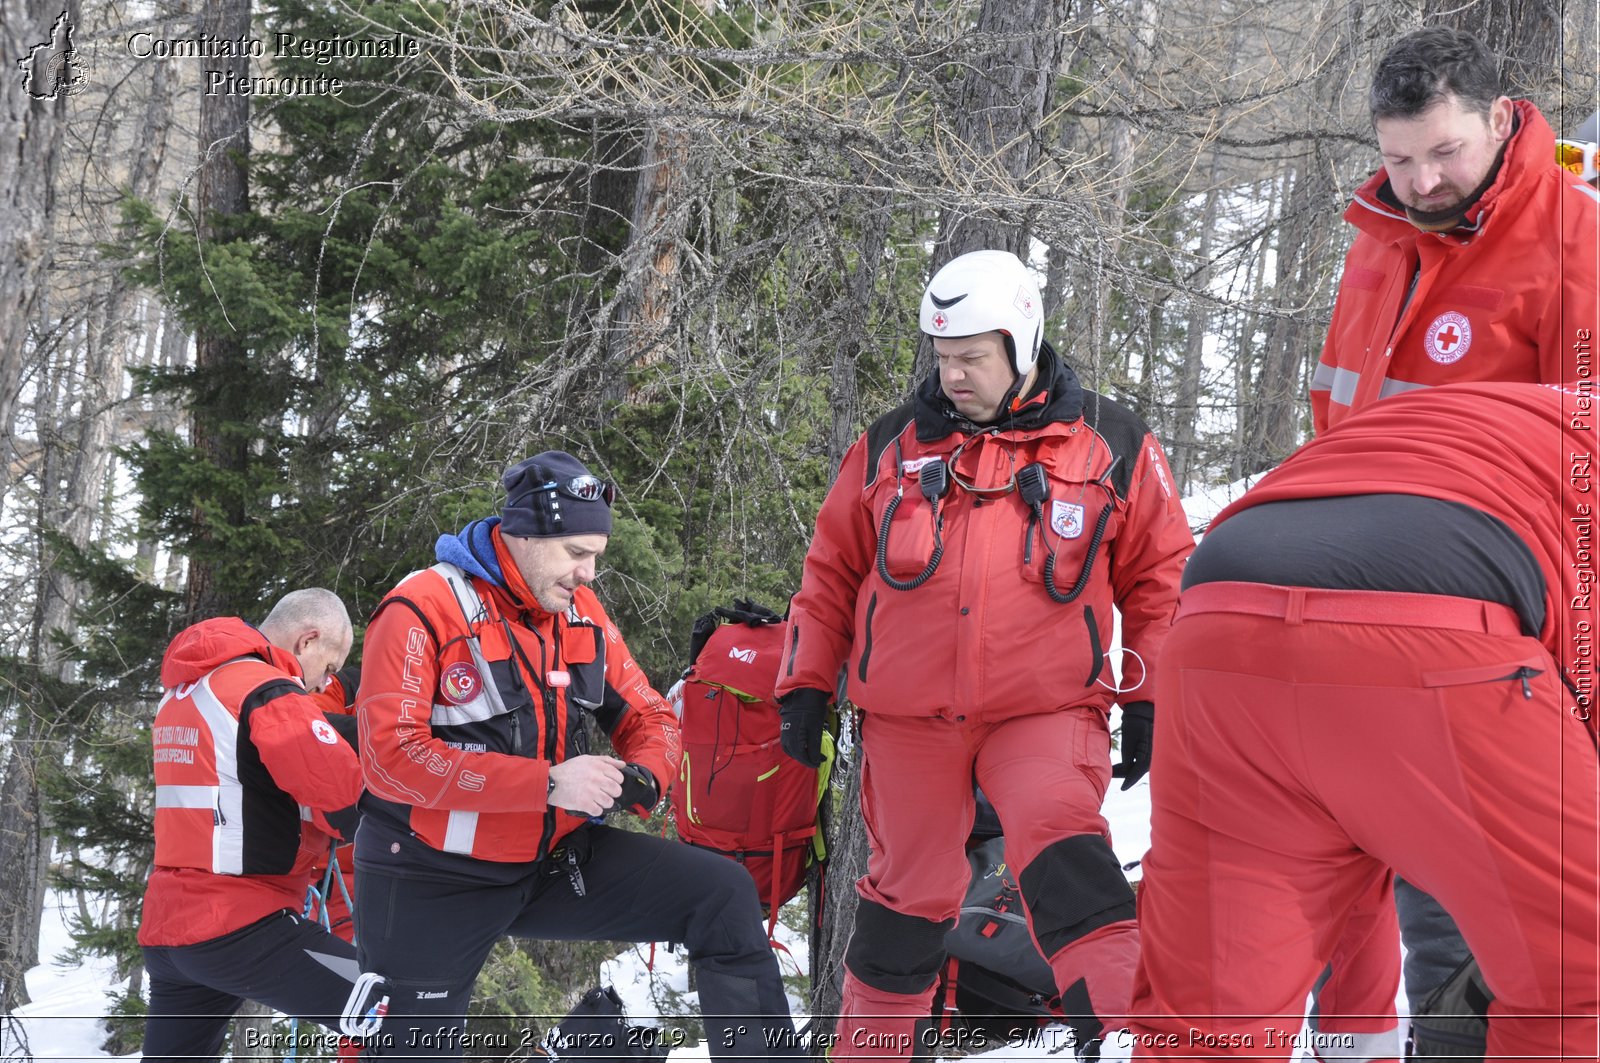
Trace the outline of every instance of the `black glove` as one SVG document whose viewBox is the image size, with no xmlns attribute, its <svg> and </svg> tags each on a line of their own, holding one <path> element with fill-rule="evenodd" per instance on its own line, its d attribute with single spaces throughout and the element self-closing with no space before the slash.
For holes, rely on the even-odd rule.
<svg viewBox="0 0 1600 1063">
<path fill-rule="evenodd" d="M 695 620 L 692 628 L 689 649 L 689 667 L 693 666 L 705 645 L 720 626 L 720 621 L 714 611 L 703 614 Z"/>
<path fill-rule="evenodd" d="M 1150 770 L 1153 741 L 1154 707 L 1151 701 L 1137 701 L 1122 705 L 1122 720 L 1119 748 L 1122 761 L 1113 768 L 1113 777 L 1123 777 L 1124 781 L 1120 789 L 1125 792 L 1146 775 Z"/>
<path fill-rule="evenodd" d="M 735 599 L 733 607 L 718 606 L 697 618 L 692 626 L 689 650 L 689 662 L 692 667 L 706 643 L 724 622 L 760 625 L 781 623 L 787 615 L 779 615 L 766 606 L 743 599 Z"/>
<path fill-rule="evenodd" d="M 735 599 L 733 607 L 716 607 L 713 611 L 716 615 L 730 622 L 755 625 L 776 623 L 786 619 L 765 606 L 745 599 Z"/>
<path fill-rule="evenodd" d="M 607 812 L 622 809 L 634 811 L 641 815 L 647 815 L 657 804 L 660 795 L 658 782 L 647 768 L 630 762 L 623 768 L 623 777 L 622 792 Z"/>
<path fill-rule="evenodd" d="M 799 688 L 780 697 L 781 732 L 780 740 L 783 751 L 790 757 L 808 768 L 819 768 L 822 762 L 822 739 L 825 727 L 829 696 L 827 692 L 813 688 Z"/>
</svg>

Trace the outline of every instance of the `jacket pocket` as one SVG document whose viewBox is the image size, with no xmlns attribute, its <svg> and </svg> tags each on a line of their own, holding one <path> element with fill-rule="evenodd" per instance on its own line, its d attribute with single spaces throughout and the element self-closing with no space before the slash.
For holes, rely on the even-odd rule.
<svg viewBox="0 0 1600 1063">
<path fill-rule="evenodd" d="M 1462 668 L 1422 672 L 1423 687 L 1436 688 L 1505 682 L 1510 683 L 1521 682 L 1525 684 L 1543 675 L 1549 666 L 1549 661 L 1531 656 L 1523 659 Z"/>
<path fill-rule="evenodd" d="M 1124 520 L 1110 489 L 1095 483 L 1067 480 L 1052 474 L 1050 482 L 1050 496 L 1041 505 L 1042 526 L 1029 515 L 1024 518 L 1025 540 L 1020 547 L 1024 581 L 1037 584 L 1045 583 L 1047 576 L 1060 596 L 1074 601 L 1098 580 L 1105 581 L 1111 546 Z"/>
<path fill-rule="evenodd" d="M 934 507 L 923 495 L 915 471 L 893 479 L 881 480 L 873 485 L 870 496 L 870 508 L 877 538 L 875 563 L 881 558 L 878 574 L 882 577 L 884 569 L 895 580 L 910 581 L 927 570 L 936 544 Z"/>
<path fill-rule="evenodd" d="M 564 663 L 569 675 L 568 702 L 588 712 L 596 711 L 604 701 L 605 689 L 606 645 L 600 629 L 590 624 L 575 624 L 569 626 L 563 636 L 563 649 Z M 578 644 L 570 654 L 566 644 L 568 638 L 575 639 Z"/>
<path fill-rule="evenodd" d="M 535 714 L 532 693 L 512 661 L 505 660 L 489 661 L 489 674 L 483 681 L 494 686 L 498 698 L 485 696 L 459 708 L 467 710 L 441 724 L 442 713 L 436 710 L 432 730 L 435 736 L 453 747 L 473 752 L 489 752 L 516 755 L 537 756 L 539 727 Z"/>
<path fill-rule="evenodd" d="M 1349 266 L 1344 271 L 1341 282 L 1341 287 L 1366 291 L 1380 291 L 1385 281 L 1385 275 L 1382 271 L 1358 266 Z"/>
</svg>

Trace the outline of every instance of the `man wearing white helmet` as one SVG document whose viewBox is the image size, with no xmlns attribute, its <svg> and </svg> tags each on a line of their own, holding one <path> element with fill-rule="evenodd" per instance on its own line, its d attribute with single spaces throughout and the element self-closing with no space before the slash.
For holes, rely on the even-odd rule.
<svg viewBox="0 0 1600 1063">
<path fill-rule="evenodd" d="M 1085 389 L 1043 337 L 1043 302 L 1024 264 L 1006 251 L 978 251 L 955 258 L 935 274 L 922 299 L 920 323 L 937 352 L 938 366 L 908 403 L 875 421 L 849 451 L 821 510 L 790 619 L 780 683 L 784 751 L 806 765 L 819 762 L 824 716 L 842 664 L 851 701 L 863 711 L 862 807 L 871 851 L 850 946 L 834 1060 L 908 1057 L 921 1046 L 920 1031 L 970 873 L 963 849 L 974 817 L 974 780 L 998 811 L 1034 938 L 1086 1040 L 1125 1022 L 1137 952 L 1133 894 L 1117 862 L 1099 809 L 1112 773 L 1107 715 L 1113 701 L 1124 708 L 1120 767 L 1125 790 L 1149 771 L 1153 707 L 1146 682 L 1172 618 L 1182 565 L 1194 545 L 1160 446 L 1133 412 Z M 1120 684 L 1108 658 L 1114 608 L 1121 612 L 1124 650 Z"/>
</svg>

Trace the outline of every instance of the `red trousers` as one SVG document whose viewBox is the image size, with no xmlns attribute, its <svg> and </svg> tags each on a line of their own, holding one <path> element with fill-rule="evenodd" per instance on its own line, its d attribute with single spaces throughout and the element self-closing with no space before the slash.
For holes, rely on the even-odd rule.
<svg viewBox="0 0 1600 1063">
<path fill-rule="evenodd" d="M 983 724 L 934 718 L 868 715 L 863 728 L 864 761 L 861 803 L 870 849 L 867 873 L 856 884 L 862 903 L 849 956 L 833 1060 L 904 1059 L 912 1055 L 917 1021 L 929 1017 L 943 935 L 934 929 L 934 949 L 918 951 L 916 963 L 905 959 L 900 940 L 862 940 L 884 924 L 865 920 L 866 909 L 891 912 L 907 938 L 957 917 L 970 879 L 965 847 L 974 820 L 974 779 L 995 808 L 1005 831 L 1006 859 L 1022 880 L 1030 929 L 1039 940 L 1038 907 L 1027 895 L 1030 881 L 1071 882 L 1078 866 L 1091 865 L 1079 892 L 1110 897 L 1120 885 L 1131 905 L 1132 895 L 1109 850 L 1109 831 L 1099 810 L 1110 778 L 1109 738 L 1105 714 L 1096 708 L 1082 707 Z M 1062 946 L 1041 948 L 1062 991 L 1084 979 L 1096 1016 L 1118 1026 L 1126 1015 L 1138 948 L 1138 933 L 1130 917 L 1099 924 Z M 1036 861 L 1070 863 L 1036 879 L 1027 872 Z M 867 956 L 878 978 L 863 978 L 855 957 Z M 910 969 L 931 958 L 934 968 Z"/>
<path fill-rule="evenodd" d="M 1136 1058 L 1289 1059 L 1309 988 L 1340 939 L 1351 911 L 1372 910 L 1388 889 L 1392 868 L 1433 896 L 1455 917 L 1493 992 L 1488 1051 L 1495 1059 L 1596 1059 L 1600 977 L 1599 775 L 1594 741 L 1571 707 L 1552 658 L 1537 640 L 1520 636 L 1509 609 L 1438 596 L 1307 590 L 1219 582 L 1187 590 L 1157 672 L 1158 719 L 1152 785 L 1152 841 L 1138 902 L 1143 948 L 1133 1005 Z"/>
</svg>

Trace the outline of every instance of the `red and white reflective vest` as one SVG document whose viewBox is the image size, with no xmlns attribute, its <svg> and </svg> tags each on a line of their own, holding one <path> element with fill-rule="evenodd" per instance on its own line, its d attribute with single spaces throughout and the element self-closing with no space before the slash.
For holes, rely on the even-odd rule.
<svg viewBox="0 0 1600 1063">
<path fill-rule="evenodd" d="M 284 680 L 283 674 L 257 657 L 228 662 L 196 682 L 182 684 L 164 695 L 152 731 L 156 785 L 156 863 L 163 866 L 200 868 L 219 874 L 286 873 L 292 869 L 300 848 L 299 822 L 312 820 L 312 809 L 294 802 L 296 821 L 291 835 L 251 820 L 252 868 L 246 871 L 246 798 L 241 776 L 239 707 L 250 694 L 267 684 Z M 310 728 L 338 740 L 330 724 L 312 719 Z M 285 808 L 294 799 L 282 793 Z"/>
<path fill-rule="evenodd" d="M 408 575 L 380 604 L 366 632 L 358 710 L 361 752 L 368 791 L 362 802 L 363 817 L 380 818 L 440 852 L 500 863 L 540 860 L 588 817 L 548 805 L 550 767 L 588 752 L 588 716 L 607 733 L 618 756 L 648 769 L 664 790 L 678 774 L 681 742 L 676 716 L 644 675 L 592 590 L 579 586 L 570 607 L 557 616 L 540 607 L 502 541 L 497 518 L 474 524 L 494 553 L 502 583 L 467 574 L 448 563 Z"/>
<path fill-rule="evenodd" d="M 152 726 L 156 791 L 155 868 L 147 886 L 139 939 L 143 945 L 171 946 L 203 941 L 237 929 L 284 907 L 298 911 L 314 866 L 338 835 L 324 814 L 353 807 L 361 791 L 360 765 L 354 751 L 329 725 L 317 701 L 304 690 L 297 660 L 238 618 L 217 618 L 190 627 L 176 637 L 163 660 L 162 681 L 166 690 Z"/>
</svg>

